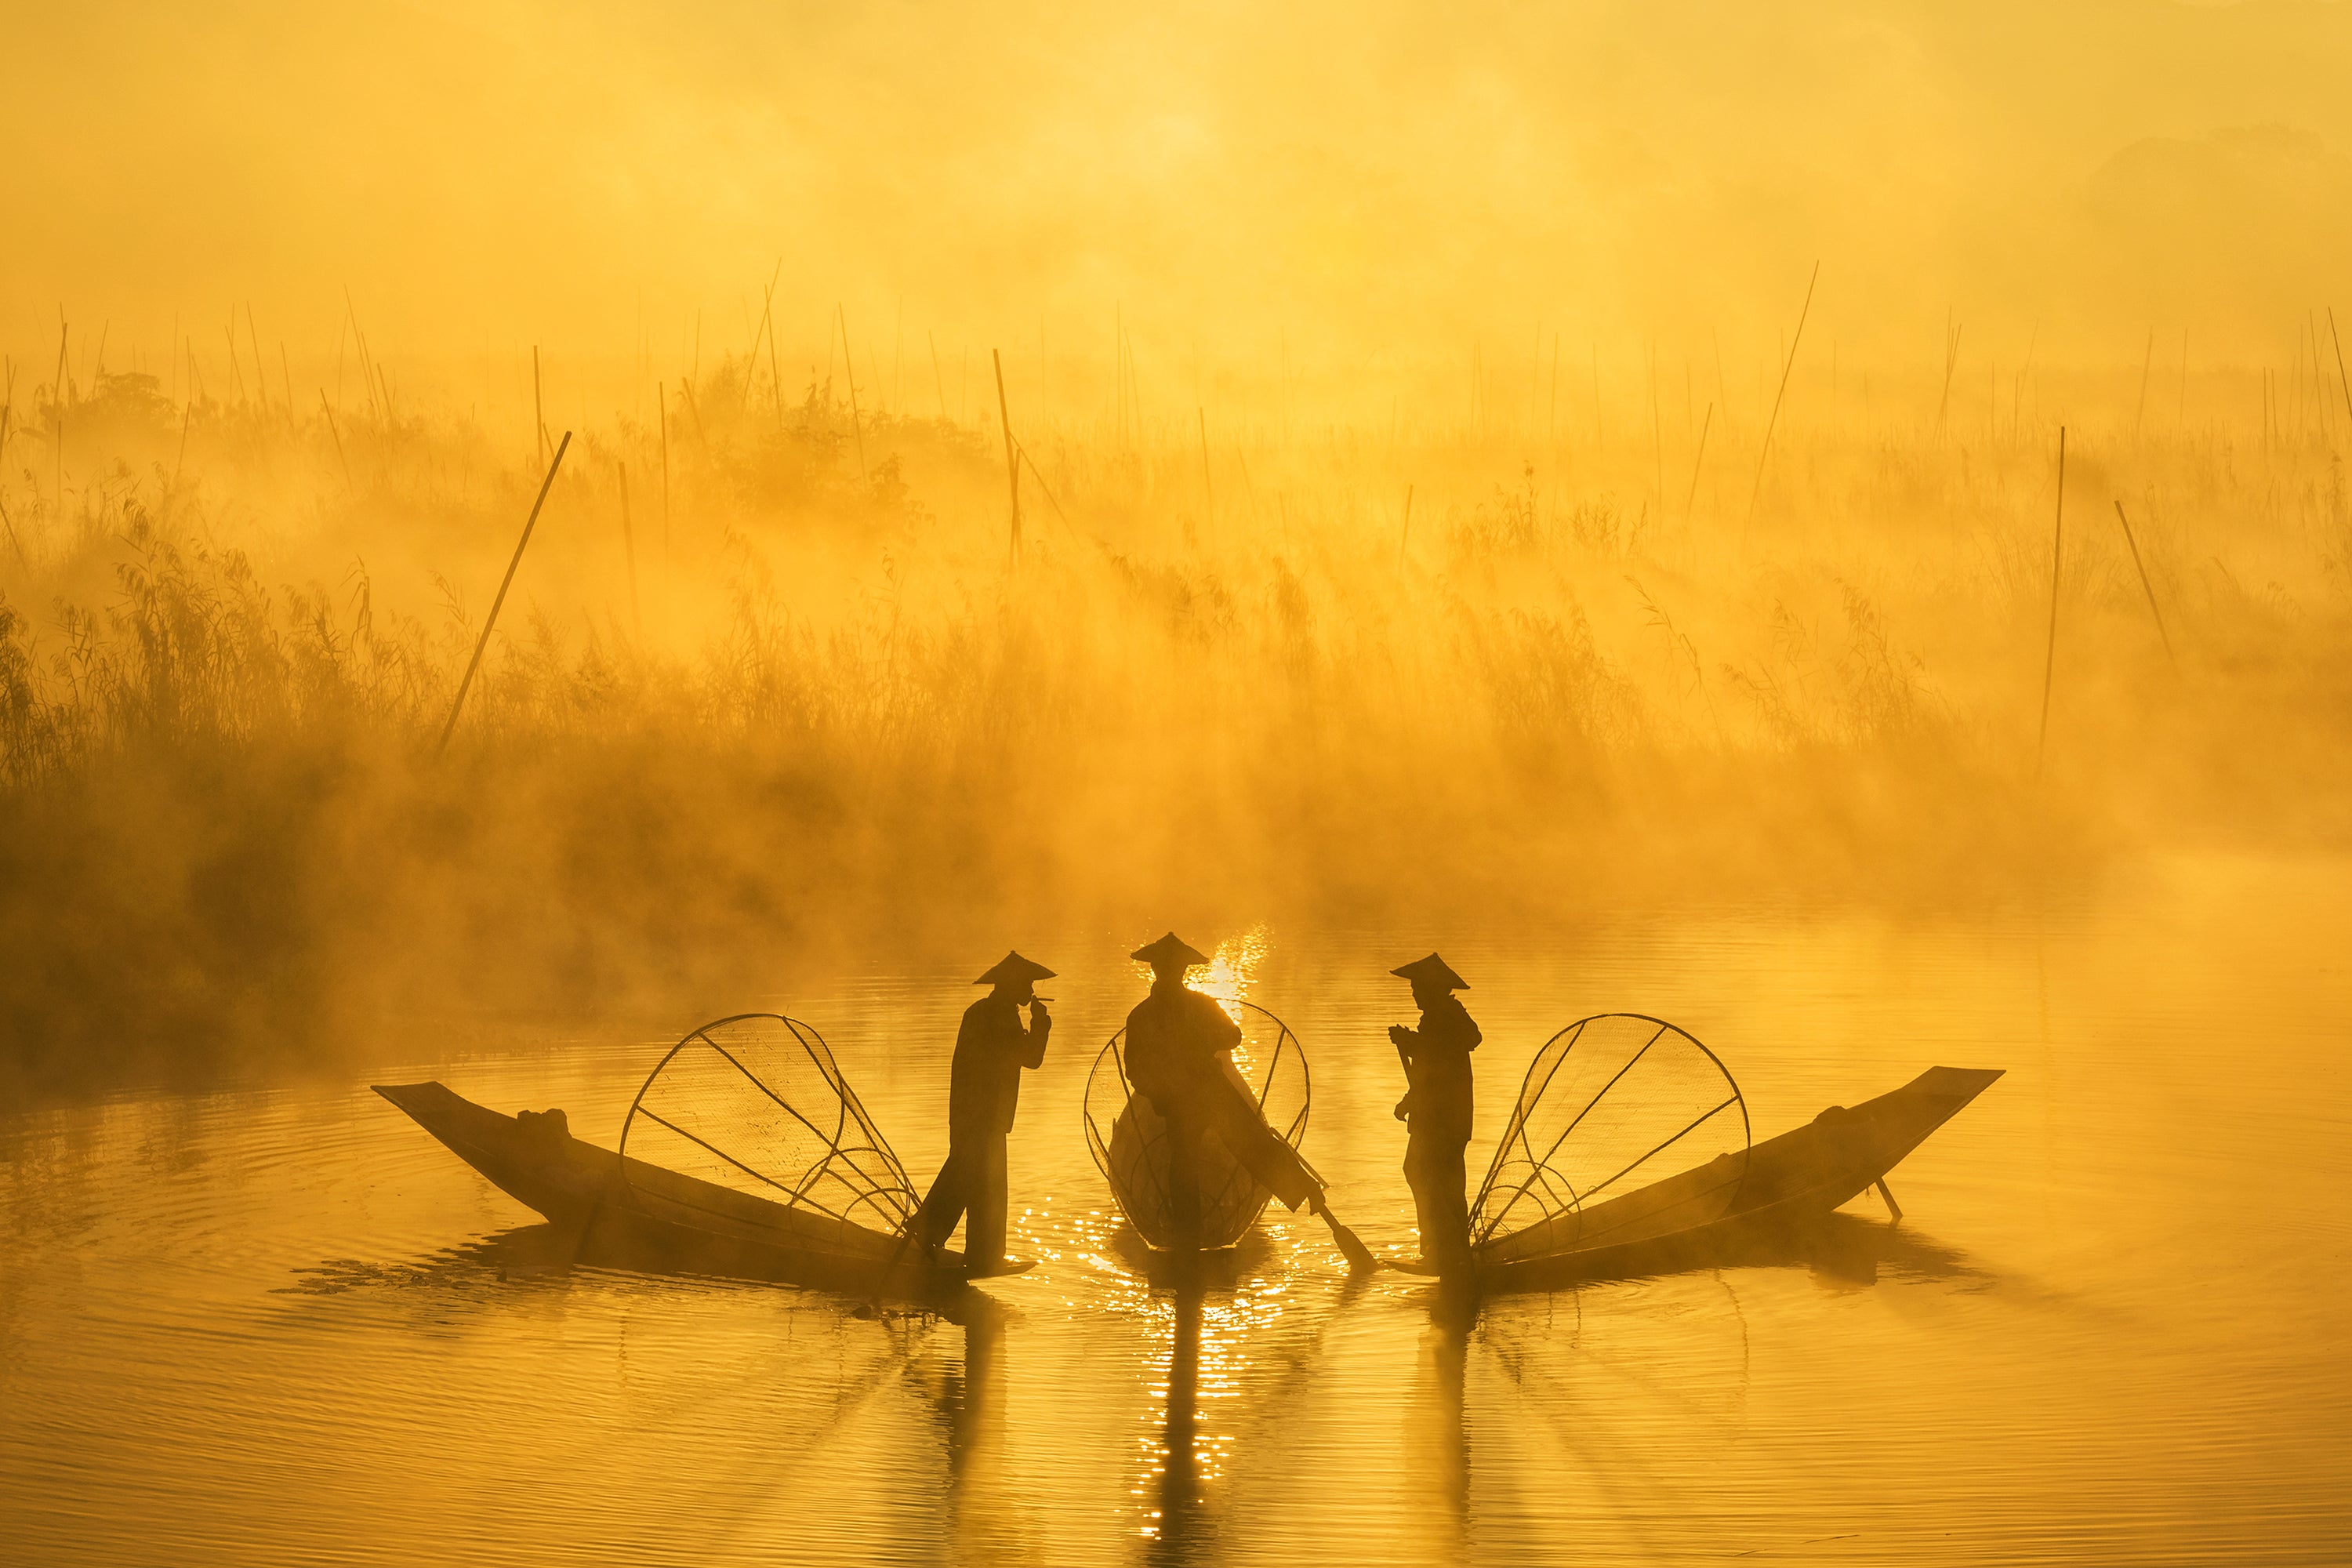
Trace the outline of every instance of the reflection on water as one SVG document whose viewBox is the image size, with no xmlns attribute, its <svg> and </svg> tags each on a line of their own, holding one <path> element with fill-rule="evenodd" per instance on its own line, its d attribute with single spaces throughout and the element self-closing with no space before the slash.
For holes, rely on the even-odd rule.
<svg viewBox="0 0 2352 1568">
<path fill-rule="evenodd" d="M 1479 994 L 1481 1108 L 1499 1108 L 1536 1045 L 1576 1015 L 1629 1005 L 1682 1021 L 1733 1066 L 1764 1135 L 1897 1084 L 1937 1061 L 2011 1071 L 1895 1173 L 1902 1226 L 1870 1194 L 1797 1243 L 1699 1271 L 1491 1300 L 1474 1312 L 1423 1279 L 1349 1279 L 1318 1224 L 1274 1212 L 1234 1273 L 1180 1293 L 1146 1279 L 1076 1131 L 1087 1064 L 1140 989 L 1114 942 L 1055 952 L 1061 1026 L 1013 1138 L 1015 1247 L 1039 1268 L 964 1292 L 940 1315 L 862 1317 L 857 1303 L 784 1288 L 634 1273 L 530 1218 L 360 1083 L 115 1100 L 0 1120 L 0 1532 L 9 1563 L 1060 1562 L 2331 1561 L 2352 1552 L 2342 1458 L 2352 1426 L 2344 1269 L 2352 1100 L 2341 1063 L 2348 1002 L 2342 877 L 2207 865 L 2062 918 L 1936 923 L 1705 918 L 1509 942 L 1434 932 Z M 1302 1034 L 1317 1082 L 1310 1152 L 1376 1247 L 1412 1249 L 1387 1025 L 1407 1015 L 1387 964 L 1433 939 L 1275 930 L 1234 953 L 1234 978 Z M 898 973 L 776 999 L 819 1023 L 909 1166 L 936 1163 L 958 975 Z M 556 1053 L 383 1064 L 369 1079 L 440 1078 L 486 1104 L 567 1107 L 581 1135 L 606 1142 L 660 1041 L 603 1038 Z"/>
<path fill-rule="evenodd" d="M 1165 1404 L 1163 1437 L 1158 1447 L 1156 1498 L 1141 1533 L 1162 1547 L 1150 1554 L 1152 1562 L 1182 1563 L 1194 1560 L 1194 1548 L 1207 1543 L 1208 1533 L 1198 1509 L 1202 1462 L 1198 1420 L 1203 1303 L 1199 1290 L 1180 1290 L 1173 1300 L 1165 1382 L 1158 1392 Z M 1211 1438 L 1207 1467 L 1214 1472 L 1215 1439 Z"/>
<path fill-rule="evenodd" d="M 1470 1457 L 1465 1422 L 1465 1389 L 1471 1330 L 1476 1317 L 1476 1302 L 1459 1291 L 1432 1287 L 1431 1329 L 1422 1337 L 1422 1363 L 1412 1434 L 1417 1440 L 1412 1467 L 1428 1479 L 1431 1507 L 1444 1554 L 1458 1561 L 1469 1545 Z"/>
</svg>

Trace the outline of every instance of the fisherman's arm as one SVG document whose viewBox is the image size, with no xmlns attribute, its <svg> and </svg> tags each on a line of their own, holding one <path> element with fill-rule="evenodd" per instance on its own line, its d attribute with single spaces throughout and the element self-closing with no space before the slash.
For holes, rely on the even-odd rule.
<svg viewBox="0 0 2352 1568">
<path fill-rule="evenodd" d="M 1407 1093 L 1394 1106 L 1393 1116 L 1400 1121 L 1408 1121 L 1412 1110 L 1414 1056 L 1420 1042 L 1419 1032 L 1403 1026 L 1391 1026 L 1389 1031 L 1390 1037 L 1397 1050 L 1408 1084 Z"/>
<path fill-rule="evenodd" d="M 1042 998 L 1032 1003 L 1031 1022 L 1025 1031 L 1019 1026 L 1016 1015 L 1015 1033 L 1019 1044 L 1015 1054 L 1022 1066 L 1031 1069 L 1042 1068 L 1053 1023 Z"/>
</svg>

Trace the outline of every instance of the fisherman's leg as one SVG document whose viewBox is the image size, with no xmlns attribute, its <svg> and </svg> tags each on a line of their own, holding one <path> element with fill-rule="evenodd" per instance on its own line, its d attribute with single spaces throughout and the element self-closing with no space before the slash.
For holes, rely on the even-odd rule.
<svg viewBox="0 0 2352 1568">
<path fill-rule="evenodd" d="M 951 1143 L 950 1151 L 923 1202 L 919 1220 L 920 1237 L 927 1250 L 935 1252 L 945 1244 L 963 1216 L 970 1201 L 970 1151 Z"/>
<path fill-rule="evenodd" d="M 1008 1179 L 1004 1141 L 998 1137 L 974 1162 L 965 1247 L 968 1272 L 985 1272 L 999 1267 L 1003 1259 L 1009 1201 Z"/>
<path fill-rule="evenodd" d="M 1413 1198 L 1421 1258 L 1427 1263 L 1436 1264 L 1442 1256 L 1444 1216 L 1437 1202 L 1425 1138 L 1410 1135 L 1402 1169 Z"/>
<path fill-rule="evenodd" d="M 1461 1267 L 1470 1261 L 1468 1207 L 1466 1191 L 1465 1143 L 1451 1142 L 1434 1152 L 1430 1170 L 1433 1217 L 1444 1239 L 1444 1252 L 1433 1255 L 1439 1262 Z"/>
</svg>

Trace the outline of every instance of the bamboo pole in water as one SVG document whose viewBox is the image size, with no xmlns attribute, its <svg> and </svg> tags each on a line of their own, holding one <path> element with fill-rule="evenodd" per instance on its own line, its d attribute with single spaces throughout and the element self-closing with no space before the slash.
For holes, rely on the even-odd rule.
<svg viewBox="0 0 2352 1568">
<path fill-rule="evenodd" d="M 327 395 L 322 386 L 319 390 L 322 407 L 346 480 L 347 494 L 354 489 L 347 458 Z M 184 425 L 183 452 L 184 448 L 185 429 Z M 175 463 L 175 483 L 178 469 Z"/>
<path fill-rule="evenodd" d="M 1759 452 L 1759 461 L 1747 517 L 1743 522 L 1743 538 L 1755 510 L 1779 414 L 1781 408 L 1795 358 L 1800 347 L 1821 265 L 1818 259 L 1811 275 L 1799 321 L 1784 363 L 1783 372 Z"/>
<path fill-rule="evenodd" d="M 1199 426 L 1204 490 L 1204 521 L 1213 538 L 1214 522 L 1213 485 L 1209 447 L 1205 432 L 1205 410 L 1196 405 L 1196 416 Z"/>
<path fill-rule="evenodd" d="M 2178 670 L 2178 659 L 2163 621 L 2152 586 L 2122 503 L 2119 499 L 2114 503 L 2156 625 L 2169 661 Z"/>
<path fill-rule="evenodd" d="M 266 384 L 266 367 L 257 336 L 257 327 L 249 301 L 247 308 L 249 342 L 255 353 L 257 375 L 257 391 L 265 416 L 268 411 Z M 291 410 L 289 405 L 289 416 L 290 424 Z"/>
<path fill-rule="evenodd" d="M 436 760 L 443 754 L 461 714 L 464 702 L 481 661 L 499 612 L 572 435 L 567 429 L 558 446 L 486 620 L 434 753 Z"/>
<path fill-rule="evenodd" d="M 862 437 L 862 419 L 858 408 L 855 378 L 854 361 L 846 331 L 845 309 L 837 301 L 837 315 L 843 345 L 845 363 L 853 417 L 853 429 L 860 467 L 862 480 L 868 478 Z"/>
<path fill-rule="evenodd" d="M 5 468 L 5 452 L 11 427 L 13 410 L 14 367 L 11 360 L 6 363 L 5 393 L 0 393 L 0 468 Z M 0 526 L 6 528 L 11 546 L 22 565 L 27 563 L 26 554 L 5 507 L 5 500 L 0 498 Z"/>
<path fill-rule="evenodd" d="M 763 311 L 767 345 L 771 359 L 772 386 L 775 428 L 780 438 L 783 432 L 783 407 L 780 362 L 774 343 L 772 302 L 772 298 L 767 308 Z M 771 297 L 772 292 L 772 283 L 770 289 Z"/>
<path fill-rule="evenodd" d="M 1002 373 L 1001 352 L 992 348 L 992 356 L 1000 404 L 1000 420 L 1005 447 L 1008 474 L 1010 513 L 1010 560 L 1017 562 L 1021 542 L 1021 523 L 1018 477 L 1018 461 L 1009 423 L 1009 412 Z"/>
<path fill-rule="evenodd" d="M 2347 413 L 2347 418 L 2352 418 L 2352 378 L 2347 378 L 2341 347 L 2340 335 L 2337 331 L 2331 305 L 2328 309 L 2332 340 L 2339 370 L 2339 384 L 2343 391 Z"/>
<path fill-rule="evenodd" d="M 2057 626 L 2060 582 L 2063 564 L 2063 524 L 2066 430 L 2063 425 L 2059 431 L 2056 511 L 2053 531 L 2053 563 L 2049 621 L 2045 655 L 2045 678 L 2037 742 L 2035 777 L 2039 780 L 2044 754 L 2054 665 L 2054 646 Z"/>
<path fill-rule="evenodd" d="M 631 596 L 633 625 L 638 636 L 642 640 L 642 617 L 634 547 L 634 535 L 625 461 L 617 464 L 617 468 L 625 563 Z"/>
<path fill-rule="evenodd" d="M 2154 329 L 2150 326 L 2144 355 L 2143 374 L 2137 405 L 2134 430 L 2135 440 L 2138 437 L 2144 425 L 2145 408 L 2152 364 Z"/>
<path fill-rule="evenodd" d="M 660 425 L 660 453 L 662 481 L 663 553 L 666 595 L 671 536 L 670 474 L 666 398 L 666 383 L 657 384 L 657 415 Z"/>
<path fill-rule="evenodd" d="M 1695 502 L 1696 489 L 1702 472 L 1706 447 L 1711 426 L 1714 405 L 1711 401 L 1702 423 L 1691 481 L 1687 490 L 1684 520 L 1687 530 Z"/>
<path fill-rule="evenodd" d="M 68 327 L 61 308 L 60 318 L 60 346 L 58 368 L 52 388 L 52 406 L 54 424 L 54 465 L 55 514 L 61 517 L 63 512 L 62 495 L 62 449 L 66 400 L 65 381 Z"/>
</svg>

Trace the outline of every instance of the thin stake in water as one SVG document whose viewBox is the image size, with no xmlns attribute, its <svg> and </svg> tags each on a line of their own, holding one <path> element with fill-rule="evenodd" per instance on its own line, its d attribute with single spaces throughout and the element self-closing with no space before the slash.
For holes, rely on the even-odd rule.
<svg viewBox="0 0 2352 1568">
<path fill-rule="evenodd" d="M 65 380 L 68 327 L 60 305 L 60 346 L 58 368 L 52 388 L 54 427 L 54 478 L 56 515 L 62 516 L 62 448 L 66 399 Z"/>
<path fill-rule="evenodd" d="M 1747 518 L 1743 522 L 1743 538 L 1748 523 L 1752 521 L 1779 416 L 1809 313 L 1820 267 L 1818 259 L 1811 275 L 1795 333 L 1790 342 L 1780 384 L 1761 447 Z"/>
<path fill-rule="evenodd" d="M 631 597 L 633 624 L 638 636 L 642 640 L 642 618 L 634 548 L 634 535 L 625 461 L 617 464 L 617 469 L 625 562 Z"/>
<path fill-rule="evenodd" d="M 1706 442 L 1711 426 L 1714 404 L 1711 402 L 1703 418 L 1692 478 L 1686 495 L 1685 513 L 1685 523 L 1687 530 L 1695 501 L 1696 490 L 1702 470 Z"/>
<path fill-rule="evenodd" d="M 2122 503 L 2118 498 L 2114 504 L 2156 625 L 2169 661 L 2178 669 L 2178 659 L 2163 621 L 2152 586 Z"/>
<path fill-rule="evenodd" d="M 862 479 L 869 478 L 862 440 L 862 418 L 859 413 L 855 378 L 854 360 L 846 330 L 845 309 L 837 301 L 837 314 L 852 412 L 852 422 Z"/>
<path fill-rule="evenodd" d="M 13 416 L 13 392 L 15 376 L 13 360 L 6 363 L 5 393 L 0 393 L 0 470 L 5 470 L 5 454 Z M 21 564 L 28 563 L 26 553 L 15 531 L 12 520 L 6 512 L 4 500 L 0 500 L 0 526 L 5 526 L 7 531 L 11 545 Z"/>
<path fill-rule="evenodd" d="M 1010 514 L 1010 560 L 1017 563 L 1021 543 L 1021 522 L 1019 500 L 1019 469 L 1013 439 L 1009 424 L 1009 413 L 1002 374 L 1001 353 L 992 348 L 992 355 L 1000 403 L 1000 421 L 1004 441 L 1008 471 Z"/>
<path fill-rule="evenodd" d="M 348 462 L 331 405 L 322 385 L 319 390 L 322 408 L 334 443 L 346 481 L 347 493 L 354 489 Z M 183 452 L 184 448 L 185 429 L 184 425 Z M 175 485 L 178 470 L 175 463 Z"/>
<path fill-rule="evenodd" d="M 571 439 L 572 431 L 565 431 L 546 474 L 478 641 L 435 752 L 436 760 L 443 754 L 461 713 L 464 702 L 481 661 L 499 612 Z"/>
<path fill-rule="evenodd" d="M 2136 440 L 2139 436 L 2144 423 L 2145 409 L 2152 363 L 2154 328 L 2150 327 L 2144 354 L 2143 374 L 2136 414 L 2134 433 Z"/>
<path fill-rule="evenodd" d="M 2352 418 L 2352 378 L 2347 378 L 2341 346 L 2340 338 L 2331 305 L 2327 311 L 2330 323 L 2331 336 L 2339 370 L 2339 384 L 2343 391 L 2348 418 Z"/>
<path fill-rule="evenodd" d="M 1200 435 L 1204 491 L 1204 523 L 1213 536 L 1213 493 L 1209 448 L 1205 432 L 1205 410 L 1195 405 Z"/>
<path fill-rule="evenodd" d="M 665 570 L 665 590 L 667 594 L 667 574 L 670 554 L 671 527 L 669 447 L 667 437 L 666 383 L 657 384 L 657 413 L 660 427 L 660 453 L 662 482 L 663 552 Z"/>
<path fill-rule="evenodd" d="M 2063 526 L 2066 429 L 2063 425 L 2059 430 L 2056 516 L 2053 531 L 2053 563 L 2052 594 L 2045 657 L 2045 679 L 2037 742 L 2035 778 L 2040 779 L 2045 749 L 2054 663 L 2054 648 L 2063 556 Z"/>
</svg>

